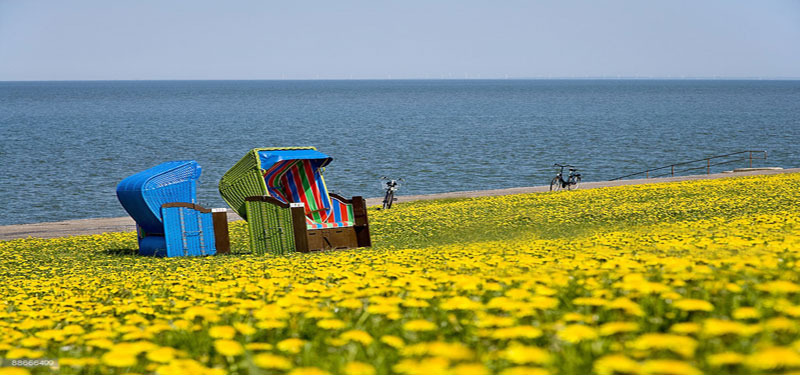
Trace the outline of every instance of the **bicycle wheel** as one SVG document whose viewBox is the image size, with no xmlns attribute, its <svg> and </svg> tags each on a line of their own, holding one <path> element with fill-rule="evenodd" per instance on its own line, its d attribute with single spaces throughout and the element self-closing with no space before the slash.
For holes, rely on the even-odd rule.
<svg viewBox="0 0 800 375">
<path fill-rule="evenodd" d="M 578 175 L 578 177 L 574 177 L 570 179 L 570 181 L 568 185 L 568 190 L 574 190 L 578 188 L 580 181 L 581 183 L 581 179 Z"/>
<path fill-rule="evenodd" d="M 562 186 L 559 176 L 552 178 L 550 185 L 550 191 L 556 191 L 561 190 Z"/>
<path fill-rule="evenodd" d="M 388 190 L 385 196 L 383 203 L 383 209 L 390 209 L 394 200 L 393 194 L 394 195 L 392 190 Z"/>
</svg>

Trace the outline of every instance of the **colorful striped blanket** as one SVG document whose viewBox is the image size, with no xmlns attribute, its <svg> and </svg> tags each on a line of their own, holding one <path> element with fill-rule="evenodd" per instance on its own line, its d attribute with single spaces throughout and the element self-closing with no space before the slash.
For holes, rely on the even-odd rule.
<svg viewBox="0 0 800 375">
<path fill-rule="evenodd" d="M 320 162 L 313 160 L 287 160 L 276 163 L 263 174 L 270 195 L 286 203 L 303 203 L 305 208 L 307 227 L 313 229 L 344 227 L 354 226 L 354 222 L 352 205 L 347 204 L 329 195 L 324 180 L 320 171 Z"/>
</svg>

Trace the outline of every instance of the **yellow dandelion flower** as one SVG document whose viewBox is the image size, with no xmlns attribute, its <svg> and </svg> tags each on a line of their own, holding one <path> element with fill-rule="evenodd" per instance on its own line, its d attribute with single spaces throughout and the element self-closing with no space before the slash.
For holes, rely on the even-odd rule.
<svg viewBox="0 0 800 375">
<path fill-rule="evenodd" d="M 771 347 L 762 349 L 750 355 L 745 359 L 745 363 L 748 367 L 761 370 L 771 370 L 783 368 L 797 367 L 800 366 L 800 353 L 791 348 L 785 347 Z"/>
<path fill-rule="evenodd" d="M 573 304 L 580 306 L 604 306 L 608 304 L 608 302 L 606 299 L 594 297 L 581 297 L 573 299 Z"/>
<path fill-rule="evenodd" d="M 562 321 L 571 323 L 574 322 L 587 322 L 587 321 L 591 322 L 591 318 L 579 313 L 569 312 L 571 313 L 567 313 L 562 317 Z"/>
<path fill-rule="evenodd" d="M 485 306 L 490 309 L 496 309 L 504 311 L 514 311 L 522 309 L 525 306 L 523 302 L 518 301 L 505 297 L 493 297 Z"/>
<path fill-rule="evenodd" d="M 776 311 L 779 311 L 789 316 L 796 318 L 800 317 L 800 306 L 783 306 L 779 308 L 776 305 Z"/>
<path fill-rule="evenodd" d="M 497 339 L 502 340 L 506 339 L 527 338 L 531 338 L 529 339 L 540 337 L 542 333 L 541 329 L 532 326 L 526 325 L 519 326 L 502 328 L 495 329 L 492 333 L 491 337 Z"/>
<path fill-rule="evenodd" d="M 291 362 L 287 358 L 271 354 L 265 353 L 254 355 L 253 359 L 253 363 L 260 368 L 285 370 L 291 368 Z"/>
<path fill-rule="evenodd" d="M 317 322 L 317 325 L 319 328 L 331 330 L 337 330 L 346 327 L 346 323 L 344 321 L 337 319 L 324 319 Z"/>
<path fill-rule="evenodd" d="M 675 302 L 673 305 L 677 308 L 684 311 L 698 311 L 709 312 L 714 309 L 713 305 L 707 301 L 703 300 L 695 299 L 683 299 Z"/>
<path fill-rule="evenodd" d="M 458 296 L 448 299 L 447 299 L 440 303 L 440 308 L 446 311 L 453 310 L 465 310 L 469 311 L 481 309 L 484 305 L 482 303 L 474 301 L 467 297 L 463 296 Z"/>
<path fill-rule="evenodd" d="M 20 349 L 14 349 L 10 350 L 6 353 L 4 357 L 7 359 L 11 359 L 30 358 L 29 354 L 31 350 L 23 348 L 18 348 Z"/>
<path fill-rule="evenodd" d="M 793 283 L 789 281 L 781 280 L 777 280 L 756 285 L 756 289 L 762 291 L 772 294 L 788 294 L 800 292 L 800 285 Z"/>
<path fill-rule="evenodd" d="M 525 300 L 531 297 L 531 293 L 527 290 L 519 288 L 512 288 L 507 290 L 504 294 L 506 296 L 514 300 Z"/>
<path fill-rule="evenodd" d="M 735 319 L 740 320 L 757 319 L 761 317 L 761 315 L 758 310 L 752 307 L 740 307 L 732 312 L 732 317 Z"/>
<path fill-rule="evenodd" d="M 41 347 L 46 345 L 47 341 L 37 337 L 28 337 L 24 339 L 19 341 L 19 343 L 21 346 L 30 348 L 35 347 Z"/>
<path fill-rule="evenodd" d="M 545 364 L 549 362 L 551 358 L 550 354 L 545 350 L 535 347 L 525 346 L 518 344 L 513 344 L 500 353 L 500 357 L 516 364 L 527 364 L 531 363 L 536 364 Z"/>
<path fill-rule="evenodd" d="M 231 326 L 226 325 L 224 326 L 215 326 L 210 328 L 208 332 L 210 337 L 217 339 L 225 339 L 229 340 L 234 338 L 236 332 L 235 328 Z"/>
<path fill-rule="evenodd" d="M 0 367 L 0 375 L 30 375 L 30 371 L 25 368 L 19 367 Z"/>
<path fill-rule="evenodd" d="M 105 339 L 93 339 L 95 340 L 90 340 L 86 342 L 87 347 L 88 346 L 95 347 L 105 349 L 109 349 L 114 346 L 114 344 L 111 340 Z"/>
<path fill-rule="evenodd" d="M 418 299 L 410 298 L 412 299 L 407 299 L 402 302 L 401 305 L 405 307 L 415 307 L 420 308 L 429 307 L 430 305 L 427 301 Z"/>
<path fill-rule="evenodd" d="M 789 319 L 785 317 L 776 317 L 766 321 L 764 324 L 765 328 L 769 331 L 776 332 L 783 332 L 794 333 L 798 331 L 797 325 L 794 321 Z"/>
<path fill-rule="evenodd" d="M 115 351 L 112 350 L 102 355 L 101 362 L 106 365 L 113 367 L 129 367 L 134 366 L 137 362 L 136 355 L 130 353 Z"/>
<path fill-rule="evenodd" d="M 188 330 L 192 327 L 192 323 L 186 320 L 180 319 L 172 322 L 172 325 L 176 328 L 180 330 Z"/>
<path fill-rule="evenodd" d="M 159 347 L 151 342 L 145 341 L 138 341 L 134 342 L 125 342 L 116 344 L 109 350 L 126 353 L 130 353 L 134 355 L 156 349 Z"/>
<path fill-rule="evenodd" d="M 593 364 L 594 370 L 598 375 L 631 374 L 635 374 L 639 372 L 639 363 L 623 355 L 617 354 L 607 355 L 597 359 Z"/>
<path fill-rule="evenodd" d="M 66 366 L 71 367 L 82 367 L 86 364 L 83 358 L 59 358 L 58 363 L 59 366 L 62 367 Z"/>
<path fill-rule="evenodd" d="M 559 304 L 559 299 L 543 296 L 532 296 L 529 301 L 529 306 L 533 308 L 542 310 L 553 309 L 557 308 Z"/>
<path fill-rule="evenodd" d="M 266 319 L 268 320 L 263 320 L 259 321 L 256 323 L 256 327 L 261 329 L 268 330 L 282 328 L 286 327 L 286 322 L 280 320 Z"/>
<path fill-rule="evenodd" d="M 252 334 L 256 333 L 256 329 L 250 325 L 245 323 L 235 322 L 237 323 L 233 323 L 233 325 L 236 330 L 237 331 L 243 335 L 248 336 L 252 335 Z"/>
<path fill-rule="evenodd" d="M 187 321 L 192 321 L 196 318 L 200 317 L 204 319 L 209 322 L 213 323 L 219 321 L 220 317 L 218 312 L 212 308 L 207 306 L 192 306 L 185 310 L 183 316 Z"/>
<path fill-rule="evenodd" d="M 167 363 L 174 359 L 175 355 L 175 349 L 168 347 L 161 347 L 156 349 L 149 351 L 146 356 L 147 359 L 153 362 L 163 363 Z"/>
<path fill-rule="evenodd" d="M 401 351 L 404 356 L 415 356 L 419 357 L 426 356 L 431 356 L 450 359 L 448 360 L 466 360 L 474 358 L 474 353 L 467 347 L 460 343 L 453 343 L 447 342 L 435 341 L 433 342 L 425 342 L 407 346 Z"/>
<path fill-rule="evenodd" d="M 631 322 L 609 322 L 600 326 L 599 331 L 600 336 L 607 336 L 614 335 L 620 333 L 636 332 L 639 328 L 637 323 Z"/>
<path fill-rule="evenodd" d="M 343 308 L 350 309 L 358 309 L 363 307 L 363 303 L 361 300 L 355 299 L 346 299 L 339 302 L 338 305 L 339 306 Z"/>
<path fill-rule="evenodd" d="M 449 369 L 448 369 L 450 362 L 447 358 L 433 357 L 420 360 L 405 359 L 400 361 L 392 367 L 395 373 L 410 375 L 445 375 L 450 373 Z"/>
<path fill-rule="evenodd" d="M 585 325 L 579 324 L 574 324 L 565 327 L 557 333 L 558 338 L 564 341 L 575 344 L 584 341 L 597 339 L 599 333 L 593 328 Z"/>
<path fill-rule="evenodd" d="M 360 362 L 348 362 L 344 367 L 344 375 L 374 375 L 376 372 L 375 368 L 371 365 L 366 363 Z"/>
<path fill-rule="evenodd" d="M 399 308 L 393 304 L 377 304 L 368 306 L 367 310 L 370 314 L 379 315 L 386 315 L 398 312 Z"/>
<path fill-rule="evenodd" d="M 85 333 L 85 329 L 82 327 L 78 325 L 74 324 L 70 324 L 70 325 L 65 326 L 62 330 L 64 334 L 69 335 L 81 335 Z"/>
<path fill-rule="evenodd" d="M 305 318 L 314 319 L 318 319 L 322 318 L 323 319 L 331 318 L 335 315 L 331 312 L 326 310 L 313 310 L 306 312 L 304 315 Z"/>
<path fill-rule="evenodd" d="M 716 367 L 735 365 L 742 363 L 745 359 L 745 356 L 741 354 L 733 352 L 724 352 L 710 355 L 706 358 L 709 365 Z"/>
<path fill-rule="evenodd" d="M 477 326 L 481 328 L 488 327 L 509 327 L 514 325 L 516 321 L 513 317 L 509 317 L 490 315 L 484 316 L 486 317 L 481 317 L 477 324 Z"/>
<path fill-rule="evenodd" d="M 628 343 L 628 346 L 635 350 L 648 351 L 653 349 L 660 350 L 666 350 L 680 355 L 686 358 L 692 357 L 698 344 L 697 341 L 689 337 L 671 334 L 649 333 L 640 336 L 633 341 Z"/>
<path fill-rule="evenodd" d="M 536 367 L 519 366 L 515 367 L 508 368 L 502 371 L 501 371 L 499 375 L 552 375 L 549 371 L 545 369 Z"/>
<path fill-rule="evenodd" d="M 43 352 L 45 351 L 35 350 L 28 350 L 24 357 L 30 359 L 37 359 L 43 357 L 45 353 Z"/>
<path fill-rule="evenodd" d="M 282 307 L 275 304 L 270 304 L 262 307 L 253 313 L 253 315 L 256 319 L 264 321 L 269 320 L 282 320 L 288 317 L 289 313 Z"/>
<path fill-rule="evenodd" d="M 639 316 L 643 316 L 644 313 L 641 307 L 636 303 L 629 299 L 624 297 L 620 297 L 606 304 L 605 308 L 611 310 L 621 310 L 630 315 Z"/>
<path fill-rule="evenodd" d="M 407 322 L 403 324 L 403 329 L 407 331 L 430 331 L 435 329 L 436 325 L 431 322 L 426 320 L 418 319 L 419 320 L 414 320 Z"/>
<path fill-rule="evenodd" d="M 726 335 L 741 336 L 750 336 L 760 331 L 760 328 L 756 326 L 749 326 L 740 322 L 716 319 L 711 318 L 704 321 L 702 333 L 706 336 L 714 337 Z"/>
<path fill-rule="evenodd" d="M 373 340 L 372 336 L 368 333 L 364 331 L 360 330 L 350 330 L 341 334 L 340 338 L 347 341 L 352 341 L 360 343 L 363 345 L 367 345 L 371 344 Z"/>
<path fill-rule="evenodd" d="M 236 356 L 240 355 L 244 353 L 244 349 L 242 345 L 238 342 L 233 340 L 223 339 L 218 340 L 214 341 L 214 347 L 216 351 L 225 356 Z"/>
<path fill-rule="evenodd" d="M 684 335 L 694 334 L 698 333 L 702 329 L 700 325 L 695 323 L 685 322 L 687 323 L 677 323 L 671 326 L 670 329 L 671 332 L 679 334 L 686 334 Z"/>
<path fill-rule="evenodd" d="M 300 352 L 302 348 L 306 343 L 306 341 L 296 338 L 288 338 L 290 339 L 285 339 L 277 343 L 277 347 L 280 351 L 287 352 L 292 354 L 296 354 Z"/>
<path fill-rule="evenodd" d="M 648 360 L 643 363 L 640 370 L 642 375 L 703 375 L 700 371 L 691 365 L 685 362 L 676 360 Z"/>
<path fill-rule="evenodd" d="M 107 339 L 112 338 L 116 336 L 116 333 L 113 332 L 108 330 L 99 330 L 101 329 L 83 335 L 83 338 L 87 340 L 100 339 Z"/>
<path fill-rule="evenodd" d="M 396 349 L 400 349 L 404 347 L 406 345 L 405 344 L 402 338 L 396 336 L 390 335 L 385 335 L 381 337 L 380 341 L 383 343 Z"/>
<path fill-rule="evenodd" d="M 539 295 L 546 296 L 550 296 L 554 295 L 558 293 L 556 289 L 550 288 L 546 286 L 542 285 L 537 285 L 535 289 L 535 293 Z"/>
</svg>

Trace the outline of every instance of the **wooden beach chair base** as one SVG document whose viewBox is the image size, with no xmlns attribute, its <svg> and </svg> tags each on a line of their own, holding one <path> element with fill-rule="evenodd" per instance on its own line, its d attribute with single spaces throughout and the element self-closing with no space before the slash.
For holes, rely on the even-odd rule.
<svg viewBox="0 0 800 375">
<path fill-rule="evenodd" d="M 354 216 L 354 226 L 310 229 L 303 204 L 293 203 L 285 203 L 275 198 L 268 196 L 252 196 L 245 199 L 248 219 L 250 243 L 252 251 L 257 254 L 271 253 L 276 254 L 284 254 L 292 251 L 303 252 L 334 250 L 339 250 L 371 246 L 365 200 L 361 197 L 355 197 L 349 200 L 339 196 L 334 197 L 347 204 L 352 204 Z"/>
</svg>

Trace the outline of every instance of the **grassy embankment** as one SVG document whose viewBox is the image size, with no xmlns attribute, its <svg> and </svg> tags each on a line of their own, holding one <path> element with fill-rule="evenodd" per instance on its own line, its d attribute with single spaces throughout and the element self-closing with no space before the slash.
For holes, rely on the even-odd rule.
<svg viewBox="0 0 800 375">
<path fill-rule="evenodd" d="M 205 258 L 154 259 L 135 256 L 134 234 L 109 234 L 48 240 L 32 239 L 0 242 L 0 355 L 8 361 L 21 358 L 59 358 L 62 373 L 157 373 L 374 374 L 610 374 L 621 373 L 662 374 L 786 374 L 800 369 L 800 289 L 797 266 L 800 243 L 800 174 L 795 174 L 611 188 L 569 192 L 399 204 L 390 211 L 370 211 L 375 248 L 288 257 L 256 257 L 246 254 Z M 243 250 L 245 226 L 234 223 L 234 247 Z"/>
</svg>

